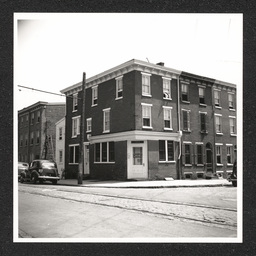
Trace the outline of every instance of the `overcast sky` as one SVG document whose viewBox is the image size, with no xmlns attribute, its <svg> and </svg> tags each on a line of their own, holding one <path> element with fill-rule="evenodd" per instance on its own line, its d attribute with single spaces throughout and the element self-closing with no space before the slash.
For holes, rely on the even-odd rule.
<svg viewBox="0 0 256 256">
<path fill-rule="evenodd" d="M 137 59 L 153 63 L 162 62 L 168 67 L 236 84 L 242 87 L 242 14 L 128 14 L 120 13 L 48 14 L 27 14 L 15 13 L 14 20 L 14 98 L 15 109 L 19 110 L 39 101 L 56 102 L 65 101 L 65 97 L 61 97 L 20 88 L 17 86 L 20 85 L 56 93 L 65 88 L 81 81 L 83 71 L 88 78 L 113 67 L 133 59 Z"/>
</svg>

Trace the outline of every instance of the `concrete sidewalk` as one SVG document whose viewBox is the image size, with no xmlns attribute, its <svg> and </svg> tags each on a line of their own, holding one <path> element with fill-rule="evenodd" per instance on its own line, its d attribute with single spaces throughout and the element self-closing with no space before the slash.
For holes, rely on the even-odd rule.
<svg viewBox="0 0 256 256">
<path fill-rule="evenodd" d="M 146 181 L 110 181 L 88 180 L 83 180 L 83 184 L 78 184 L 78 181 L 75 179 L 62 179 L 58 181 L 59 186 L 60 185 L 74 186 L 93 187 L 98 187 L 121 188 L 165 188 L 188 187 L 205 187 L 228 186 L 232 186 L 232 183 L 227 181 L 226 179 L 211 179 L 189 180 L 168 180 Z"/>
</svg>

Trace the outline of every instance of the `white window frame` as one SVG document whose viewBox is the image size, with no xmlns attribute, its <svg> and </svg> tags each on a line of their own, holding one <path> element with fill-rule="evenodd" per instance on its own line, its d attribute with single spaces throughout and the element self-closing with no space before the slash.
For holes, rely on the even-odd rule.
<svg viewBox="0 0 256 256">
<path fill-rule="evenodd" d="M 145 103 L 141 103 L 142 109 L 142 128 L 148 129 L 152 129 L 153 128 L 152 125 L 152 113 L 151 109 L 153 105 L 151 104 Z M 147 117 L 149 118 L 149 126 L 145 126 L 143 125 L 144 121 L 143 123 L 144 118 L 148 118 Z M 145 113 L 146 112 L 148 111 L 145 109 L 148 109 L 149 116 L 146 116 Z"/>
<path fill-rule="evenodd" d="M 215 108 L 221 108 L 221 90 L 217 89 L 214 89 L 214 104 Z"/>
<path fill-rule="evenodd" d="M 120 76 L 114 79 L 116 79 L 116 100 L 124 98 L 123 97 L 123 76 Z M 122 95 L 121 96 L 117 95 L 121 92 Z"/>
<path fill-rule="evenodd" d="M 190 116 L 191 110 L 182 109 L 182 127 L 183 131 L 187 132 L 191 132 L 191 121 L 190 123 L 191 118 Z M 187 114 L 188 119 L 187 124 L 188 127 L 185 131 L 184 126 L 184 112 L 188 113 Z"/>
<path fill-rule="evenodd" d="M 94 146 L 94 163 L 96 164 L 100 164 L 98 163 L 103 164 L 101 163 L 106 164 L 110 164 L 108 163 L 112 164 L 116 162 L 115 161 L 111 161 L 109 160 L 110 154 L 110 143 L 114 143 L 115 146 L 115 142 L 109 141 L 111 142 L 105 142 L 95 143 Z M 102 161 L 103 152 L 102 151 L 102 145 L 103 143 L 107 143 L 107 161 Z M 99 161 L 96 161 L 96 146 L 97 144 L 100 145 L 100 157 Z"/>
<path fill-rule="evenodd" d="M 205 163 L 204 156 L 204 150 L 205 150 L 203 142 L 196 142 L 195 145 L 195 164 L 198 166 L 204 166 L 204 161 Z M 198 163 L 198 146 L 201 146 L 202 151 L 201 154 L 202 159 L 202 163 Z"/>
<path fill-rule="evenodd" d="M 183 142 L 184 148 L 184 165 L 187 166 L 192 166 L 192 142 L 185 141 Z M 190 150 L 189 154 L 190 158 L 190 163 L 186 163 L 186 153 L 185 146 L 188 145 L 189 147 L 189 152 Z"/>
<path fill-rule="evenodd" d="M 187 103 L 191 102 L 189 100 L 189 84 L 187 83 L 182 82 L 181 85 L 181 101 Z M 184 99 L 183 101 L 183 95 L 187 95 L 187 100 Z M 186 88 L 186 90 L 183 89 Z"/>
<path fill-rule="evenodd" d="M 171 89 L 171 81 L 172 79 L 170 78 L 162 77 L 163 81 L 163 99 L 168 100 L 172 100 Z"/>
<path fill-rule="evenodd" d="M 207 112 L 203 112 L 199 111 L 200 126 L 200 132 L 203 133 L 207 133 Z M 204 115 L 205 117 L 205 130 L 202 129 L 201 115 Z"/>
<path fill-rule="evenodd" d="M 198 86 L 199 101 L 199 104 L 203 106 L 205 106 L 206 105 L 205 100 L 205 89 L 207 89 L 203 86 Z M 201 104 L 200 99 L 203 99 L 204 102 L 202 103 Z M 200 91 L 204 92 L 201 94 Z"/>
<path fill-rule="evenodd" d="M 107 133 L 110 132 L 110 112 L 111 108 L 105 108 L 107 109 L 103 109 L 103 133 Z M 106 120 L 107 115 L 108 113 L 108 120 Z"/>
<path fill-rule="evenodd" d="M 231 136 L 236 136 L 236 117 L 234 116 L 229 116 L 229 119 L 230 133 Z M 231 121 L 232 119 L 232 123 Z"/>
<path fill-rule="evenodd" d="M 151 92 L 151 80 L 150 78 L 151 74 L 141 72 L 142 76 L 142 94 L 143 96 L 152 97 Z M 148 85 L 144 84 L 144 78 L 147 78 L 149 83 Z M 145 91 L 145 87 L 148 87 L 148 92 Z"/>
<path fill-rule="evenodd" d="M 234 149 L 233 144 L 226 144 L 226 152 L 227 162 L 227 166 L 233 166 L 233 147 Z M 230 164 L 228 161 L 228 156 L 230 156 Z M 230 151 L 230 152 L 227 151 L 231 150 Z"/>
<path fill-rule="evenodd" d="M 173 130 L 172 123 L 172 107 L 164 106 L 163 107 L 163 112 L 164 126 L 164 130 Z M 170 121 L 170 127 L 166 127 L 165 125 L 165 121 Z M 169 119 L 167 118 L 168 116 L 170 117 Z M 167 114 L 169 113 L 169 115 Z"/>
<path fill-rule="evenodd" d="M 222 143 L 216 143 L 215 145 L 216 157 L 215 155 L 216 159 L 216 165 L 219 166 L 223 166 L 222 151 L 223 153 L 222 149 L 223 145 Z M 220 163 L 218 163 L 217 159 L 219 155 L 220 157 Z"/>
<path fill-rule="evenodd" d="M 215 114 L 215 126 L 216 134 L 221 135 L 223 135 L 222 128 L 223 130 L 222 121 L 222 114 Z M 218 124 L 220 129 L 217 129 L 217 128 Z M 217 123 L 217 120 L 219 120 L 219 123 Z"/>
<path fill-rule="evenodd" d="M 173 160 L 168 160 L 168 155 L 169 157 L 168 152 L 168 141 L 172 141 L 171 140 L 160 140 L 165 142 L 165 160 L 160 160 L 160 155 L 159 158 L 159 163 L 173 163 L 177 162 L 175 160 L 175 142 L 173 141 L 172 140 L 173 146 L 173 150 L 172 148 L 173 152 Z M 159 149 L 158 150 L 159 152 Z"/>
<path fill-rule="evenodd" d="M 92 106 L 97 106 L 98 104 L 98 85 L 94 86 L 92 88 Z"/>
<path fill-rule="evenodd" d="M 74 93 L 76 94 L 73 94 L 72 100 L 73 98 L 73 104 L 72 102 L 73 106 L 73 112 L 76 112 L 78 109 L 78 93 Z"/>
<path fill-rule="evenodd" d="M 73 160 L 75 161 L 71 162 L 70 161 L 70 155 L 69 158 L 69 164 L 72 165 L 77 165 L 79 161 L 79 160 L 80 159 L 76 159 L 78 160 L 76 163 L 75 160 L 76 152 L 76 148 L 77 146 L 79 151 L 79 144 L 72 144 L 70 145 L 69 146 L 69 155 L 70 153 L 70 148 L 73 147 L 74 148 L 73 153 Z"/>
<path fill-rule="evenodd" d="M 87 118 L 86 121 L 86 132 L 89 133 L 87 132 L 92 132 L 92 118 Z"/>
<path fill-rule="evenodd" d="M 75 116 L 77 117 L 72 117 L 72 138 L 77 137 L 80 133 L 80 116 Z M 76 127 L 75 125 L 76 123 Z"/>
</svg>

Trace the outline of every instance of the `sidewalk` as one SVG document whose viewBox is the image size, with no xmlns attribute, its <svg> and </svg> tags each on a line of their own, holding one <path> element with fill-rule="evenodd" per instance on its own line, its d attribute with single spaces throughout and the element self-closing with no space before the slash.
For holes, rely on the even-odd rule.
<svg viewBox="0 0 256 256">
<path fill-rule="evenodd" d="M 232 186 L 232 183 L 227 181 L 226 179 L 211 179 L 189 180 L 172 180 L 142 181 L 110 181 L 88 180 L 83 180 L 83 184 L 78 184 L 78 181 L 75 179 L 62 179 L 58 181 L 59 186 L 60 185 L 74 186 L 93 187 L 98 187 L 121 188 L 166 188 L 189 187 L 207 187 L 228 186 Z"/>
</svg>

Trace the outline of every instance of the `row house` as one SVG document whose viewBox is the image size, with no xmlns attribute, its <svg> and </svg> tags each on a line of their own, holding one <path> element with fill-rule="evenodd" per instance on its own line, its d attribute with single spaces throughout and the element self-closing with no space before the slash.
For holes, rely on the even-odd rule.
<svg viewBox="0 0 256 256">
<path fill-rule="evenodd" d="M 51 159 L 55 160 L 55 155 L 56 133 L 55 123 L 59 120 L 65 116 L 65 103 L 50 103 L 40 101 L 23 109 L 18 111 L 18 161 L 30 162 L 36 159 Z"/>
<path fill-rule="evenodd" d="M 235 146 L 235 136 L 229 137 L 226 133 L 226 118 L 232 115 L 235 122 L 235 111 L 228 115 L 230 109 L 225 107 L 225 103 L 217 108 L 213 106 L 215 92 L 214 87 L 223 98 L 222 90 L 232 95 L 235 100 L 235 86 L 203 77 L 196 76 L 173 69 L 165 67 L 163 62 L 154 64 L 134 59 L 88 79 L 86 82 L 84 111 L 82 111 L 82 82 L 76 84 L 60 91 L 66 94 L 65 164 L 66 176 L 70 178 L 76 178 L 78 172 L 80 148 L 81 124 L 81 115 L 84 115 L 85 122 L 83 148 L 84 152 L 83 167 L 83 175 L 96 179 L 114 179 L 118 180 L 137 179 L 162 179 L 168 177 L 179 179 L 189 177 L 204 177 L 221 172 L 225 174 L 224 170 L 227 164 L 224 159 L 227 159 L 225 146 Z M 222 135 L 216 133 L 218 119 L 221 123 Z M 217 161 L 212 160 L 221 154 L 221 161 L 216 169 Z M 220 154 L 218 147 L 222 145 Z M 206 157 L 211 155 L 211 161 Z M 204 124 L 204 132 L 201 132 Z"/>
</svg>

